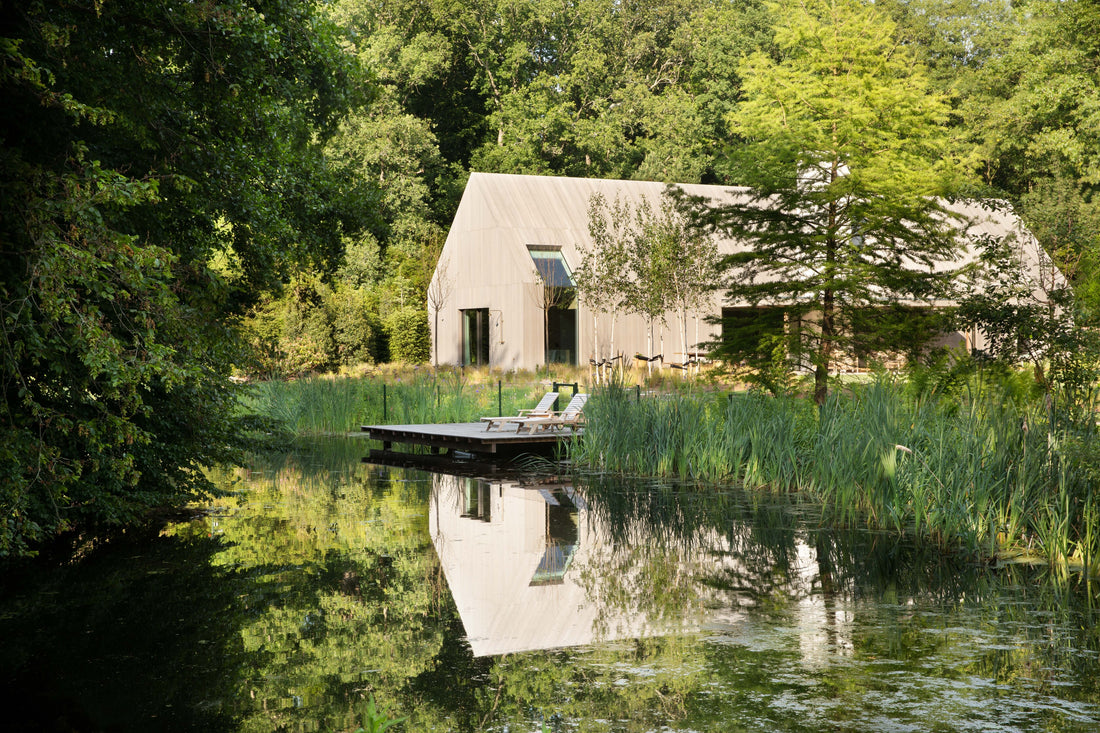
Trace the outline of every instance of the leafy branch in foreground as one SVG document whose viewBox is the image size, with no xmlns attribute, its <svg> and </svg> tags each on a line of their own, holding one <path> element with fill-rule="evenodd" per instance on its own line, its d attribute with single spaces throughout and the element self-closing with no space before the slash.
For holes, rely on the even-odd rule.
<svg viewBox="0 0 1100 733">
<path fill-rule="evenodd" d="M 327 269 L 339 258 L 343 234 L 358 230 L 369 216 L 359 188 L 326 161 L 319 146 L 351 102 L 350 66 L 310 4 L 297 2 L 221 5 L 194 3 L 165 6 L 132 0 L 105 3 L 45 1 L 22 4 L 6 12 L 0 74 L 2 147 L 0 157 L 0 383 L 4 398 L 0 421 L 0 555 L 32 554 L 38 544 L 69 528 L 93 531 L 138 522 L 150 508 L 183 503 L 212 490 L 203 468 L 239 456 L 248 439 L 230 376 L 233 364 L 242 360 L 233 324 L 260 292 L 277 287 L 296 265 Z"/>
</svg>

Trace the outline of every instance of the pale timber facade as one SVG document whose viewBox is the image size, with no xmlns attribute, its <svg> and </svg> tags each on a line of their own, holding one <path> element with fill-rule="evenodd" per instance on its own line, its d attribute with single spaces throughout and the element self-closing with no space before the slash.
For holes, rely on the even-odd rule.
<svg viewBox="0 0 1100 733">
<path fill-rule="evenodd" d="M 663 355 L 665 363 L 682 363 L 688 359 L 673 315 L 653 325 L 637 313 L 594 314 L 582 297 L 551 313 L 549 350 L 546 346 L 543 303 L 539 302 L 536 273 L 560 284 L 581 264 L 581 247 L 591 248 L 588 220 L 589 202 L 597 193 L 610 203 L 618 197 L 634 206 L 646 198 L 657 209 L 666 184 L 656 182 L 477 173 L 470 176 L 433 277 L 428 319 L 432 331 L 433 355 L 442 365 L 485 365 L 502 370 L 534 369 L 549 362 L 585 365 L 621 354 L 628 363 L 636 354 Z M 963 202 L 948 207 L 971 222 L 964 234 L 966 247 L 958 265 L 973 259 L 981 237 L 1013 237 L 1021 263 L 1037 284 L 1044 277 L 1061 277 L 1048 266 L 1035 239 L 1012 213 Z M 688 354 L 720 336 L 720 328 L 707 320 L 722 314 L 724 308 L 739 308 L 747 304 L 728 302 L 721 289 L 710 296 L 705 307 L 688 312 Z M 727 186 L 676 184 L 689 195 L 706 197 L 718 204 L 748 200 L 747 190 Z M 984 347 L 981 333 L 945 333 L 942 342 L 971 349 Z M 744 243 L 722 238 L 717 243 L 720 253 L 731 253 L 744 248 Z M 952 305 L 945 302 L 931 302 L 932 308 Z"/>
</svg>

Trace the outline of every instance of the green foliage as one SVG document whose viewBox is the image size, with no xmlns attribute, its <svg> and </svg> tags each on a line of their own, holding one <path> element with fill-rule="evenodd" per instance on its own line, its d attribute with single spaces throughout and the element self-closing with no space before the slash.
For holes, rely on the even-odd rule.
<svg viewBox="0 0 1100 733">
<path fill-rule="evenodd" d="M 265 377 L 291 376 L 330 370 L 342 365 L 370 364 L 381 360 L 384 354 L 383 329 L 378 316 L 377 299 L 372 289 L 345 282 L 327 285 L 313 278 L 302 278 L 286 289 L 282 296 L 265 298 L 243 322 L 243 333 L 253 347 L 253 360 L 243 368 L 251 374 Z"/>
<path fill-rule="evenodd" d="M 399 725 L 409 718 L 407 716 L 399 719 L 390 719 L 386 714 L 375 708 L 375 702 L 372 695 L 368 701 L 366 708 L 363 715 L 364 727 L 358 729 L 358 733 L 382 733 L 389 728 L 395 725 Z"/>
<path fill-rule="evenodd" d="M 1013 6 L 1008 3 L 992 3 L 979 0 L 878 0 L 877 5 L 887 11 L 896 23 L 898 39 L 920 58 L 928 68 L 934 84 L 943 91 L 964 90 L 974 79 L 975 72 L 996 55 L 1000 53 L 1019 29 L 1015 27 Z"/>
<path fill-rule="evenodd" d="M 962 127 L 983 162 L 981 172 L 985 182 L 1007 193 L 1049 254 L 1070 279 L 1095 319 L 1100 257 L 1100 128 L 1097 123 L 1100 106 L 1100 10 L 1094 2 L 1061 2 L 1038 0 L 1018 9 L 1003 33 L 1004 42 L 993 46 L 994 51 L 981 67 L 962 79 L 965 95 L 959 104 Z"/>
<path fill-rule="evenodd" d="M 171 9 L 143 2 L 61 3 L 42 0 L 6 9 L 0 82 L 3 90 L 0 219 L 0 318 L 4 404 L 0 435 L 0 554 L 23 554 L 66 528 L 118 527 L 137 521 L 150 507 L 184 502 L 211 490 L 201 468 L 236 457 L 245 440 L 229 372 L 242 357 L 230 325 L 246 303 L 283 278 L 294 263 L 322 270 L 337 261 L 342 234 L 357 231 L 369 214 L 358 188 L 329 165 L 318 146 L 351 100 L 348 65 L 310 4 L 289 1 L 234 5 L 188 4 Z"/>
<path fill-rule="evenodd" d="M 610 0 L 583 0 L 564 9 L 551 3 L 390 1 L 380 5 L 344 0 L 330 10 L 341 25 L 356 32 L 351 44 L 403 111 L 435 133 L 441 158 L 448 164 L 480 170 L 632 178 L 672 181 L 697 181 L 719 175 L 726 125 L 723 117 L 735 103 L 738 84 L 736 61 L 741 54 L 770 44 L 766 9 L 758 2 L 717 5 L 704 1 L 617 3 Z M 437 201 L 449 195 L 442 185 Z"/>
<path fill-rule="evenodd" d="M 633 394 L 613 388 L 594 397 L 586 406 L 587 430 L 572 446 L 571 457 L 582 466 L 633 475 L 674 476 L 684 479 L 800 491 L 822 503 L 830 521 L 915 535 L 949 547 L 961 546 L 986 555 L 1034 550 L 1054 564 L 1100 562 L 1100 544 L 1091 526 L 1096 517 L 1095 445 L 1099 435 L 1094 413 L 1054 414 L 1020 387 L 1012 373 L 969 366 L 924 382 L 915 389 L 883 378 L 830 399 L 816 411 L 808 402 L 753 393 L 742 395 L 677 394 L 635 402 Z M 939 383 L 939 395 L 929 385 Z"/>
<path fill-rule="evenodd" d="M 245 408 L 273 419 L 295 434 L 340 434 L 358 430 L 362 424 L 415 424 L 477 421 L 480 417 L 501 414 L 516 414 L 518 410 L 531 407 L 545 392 L 545 385 L 522 382 L 502 384 L 499 396 L 496 384 L 468 383 L 461 372 L 413 372 L 390 377 L 378 376 L 360 378 L 340 377 L 308 377 L 291 381 L 269 381 L 256 384 L 249 388 L 244 400 Z"/>
<path fill-rule="evenodd" d="M 739 371 L 739 375 L 749 383 L 760 387 L 776 397 L 792 396 L 797 379 L 791 368 L 791 356 L 788 346 L 788 340 L 778 333 L 762 337 L 752 352 L 763 357 L 746 370 Z"/>
<path fill-rule="evenodd" d="M 335 358 L 338 363 L 344 365 L 367 364 L 374 363 L 381 353 L 381 338 L 382 327 L 376 312 L 376 299 L 368 289 L 353 287 L 339 282 L 332 290 L 326 302 L 326 310 L 331 321 L 333 342 L 336 350 Z"/>
<path fill-rule="evenodd" d="M 1025 362 L 1033 367 L 1036 381 L 1054 410 L 1092 410 L 1100 369 L 1100 338 L 1092 329 L 1080 327 L 1086 316 L 1068 283 L 1050 259 L 1043 253 L 1037 268 L 1038 280 L 1033 279 L 1015 255 L 1010 242 L 987 242 L 981 256 L 982 269 L 972 278 L 971 286 L 959 308 L 959 317 L 963 323 L 980 329 L 989 341 L 989 355 L 1008 363 Z"/>
<path fill-rule="evenodd" d="M 378 708 L 376 700 L 396 700 L 410 679 L 430 671 L 446 637 L 445 588 L 428 532 L 426 505 L 429 485 L 419 476 L 397 472 L 379 477 L 361 471 L 359 442 L 320 446 L 303 441 L 295 452 L 255 464 L 252 470 L 217 477 L 226 484 L 235 479 L 245 493 L 215 503 L 225 512 L 191 525 L 174 525 L 171 533 L 209 532 L 215 528 L 225 541 L 210 564 L 250 579 L 237 601 L 242 619 L 236 626 L 242 653 L 236 692 L 240 730 L 305 729 L 311 725 L 330 730 L 396 730 L 400 720 L 391 720 Z M 237 511 L 240 501 L 248 503 L 247 511 Z M 282 704 L 296 698 L 299 705 Z"/>
<path fill-rule="evenodd" d="M 426 364 L 430 358 L 430 334 L 424 307 L 408 305 L 391 312 L 386 319 L 386 327 L 389 338 L 390 357 L 393 360 L 411 364 Z"/>
<path fill-rule="evenodd" d="M 779 62 L 758 51 L 741 64 L 745 100 L 728 116 L 738 144 L 734 152 L 739 182 L 751 186 L 750 200 L 715 210 L 700 206 L 700 219 L 751 245 L 749 249 L 729 257 L 729 299 L 736 304 L 779 306 L 799 329 L 800 348 L 815 368 L 815 398 L 821 405 L 827 395 L 827 376 L 839 352 L 912 346 L 912 331 L 882 327 L 891 306 L 931 301 L 951 279 L 950 265 L 958 249 L 955 222 L 937 197 L 949 195 L 958 182 L 948 147 L 946 99 L 930 89 L 924 69 L 908 50 L 896 46 L 893 23 L 874 5 L 856 0 L 781 4 L 777 12 L 776 41 L 784 55 Z M 736 363 L 744 357 L 726 345 L 724 356 Z M 875 318 L 859 317 L 874 308 Z"/>
</svg>

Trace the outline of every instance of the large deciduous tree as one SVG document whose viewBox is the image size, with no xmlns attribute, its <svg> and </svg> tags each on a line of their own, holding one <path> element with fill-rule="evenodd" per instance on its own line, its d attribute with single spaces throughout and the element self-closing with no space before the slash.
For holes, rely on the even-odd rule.
<svg viewBox="0 0 1100 733">
<path fill-rule="evenodd" d="M 704 210 L 711 223 L 750 246 L 727 259 L 730 300 L 784 311 L 793 349 L 803 352 L 815 371 L 815 400 L 821 404 L 827 395 L 829 373 L 841 351 L 909 350 L 925 332 L 910 327 L 918 311 L 913 307 L 931 303 L 942 293 L 959 246 L 953 221 L 942 202 L 959 182 L 950 156 L 946 100 L 929 90 L 923 67 L 893 38 L 894 24 L 872 4 L 858 0 L 787 0 L 777 8 L 776 41 L 784 57 L 778 62 L 758 52 L 742 63 L 744 99 L 729 118 L 736 140 L 737 179 L 751 188 L 748 201 Z M 725 355 L 735 361 L 752 356 L 758 344 L 725 343 Z"/>
<path fill-rule="evenodd" d="M 1094 319 L 1100 315 L 1100 4 L 1092 1 L 1061 2 L 1042 0 L 1025 4 L 1011 27 L 1010 42 L 973 75 L 972 91 L 961 103 L 962 118 L 983 159 L 982 174 L 987 183 L 1008 193 L 1024 220 L 1073 283 L 1076 292 Z"/>
<path fill-rule="evenodd" d="M 237 455 L 245 430 L 228 376 L 238 352 L 232 322 L 265 289 L 278 286 L 297 265 L 325 271 L 340 261 L 343 236 L 359 229 L 370 210 L 326 160 L 320 146 L 350 102 L 346 60 L 310 3 L 288 0 L 177 3 L 136 0 L 35 0 L 2 4 L 0 137 L 0 387 L 5 395 L 0 420 L 0 555 L 25 553 L 64 528 L 126 524 L 154 506 L 181 503 L 210 489 L 202 467 Z"/>
</svg>

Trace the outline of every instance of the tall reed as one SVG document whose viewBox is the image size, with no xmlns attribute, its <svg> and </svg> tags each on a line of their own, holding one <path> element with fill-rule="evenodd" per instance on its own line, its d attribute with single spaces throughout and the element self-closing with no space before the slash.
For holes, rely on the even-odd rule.
<svg viewBox="0 0 1100 733">
<path fill-rule="evenodd" d="M 1100 558 L 1096 464 L 1100 454 L 1095 416 L 1074 420 L 1052 415 L 1041 402 L 1021 400 L 1016 390 L 999 391 L 997 385 L 976 384 L 965 400 L 915 398 L 903 383 L 885 377 L 833 396 L 819 409 L 803 400 L 752 393 L 727 396 L 701 392 L 681 392 L 637 401 L 632 393 L 613 386 L 597 394 L 587 405 L 588 427 L 570 451 L 575 462 L 603 470 L 636 475 L 674 476 L 708 482 L 801 491 L 819 501 L 830 521 L 920 536 L 943 546 L 968 548 L 988 555 L 1035 552 L 1060 565 L 1084 564 L 1094 569 Z"/>
<path fill-rule="evenodd" d="M 414 424 L 477 421 L 482 416 L 496 415 L 502 409 L 505 415 L 532 406 L 547 389 L 545 385 L 534 383 L 511 383 L 501 385 L 498 404 L 498 383 L 467 383 L 460 372 L 449 372 L 438 375 L 393 375 L 386 379 L 367 377 L 309 377 L 293 381 L 269 381 L 253 385 L 245 399 L 244 409 L 277 419 L 295 434 L 340 434 L 358 430 L 363 424 Z"/>
</svg>

